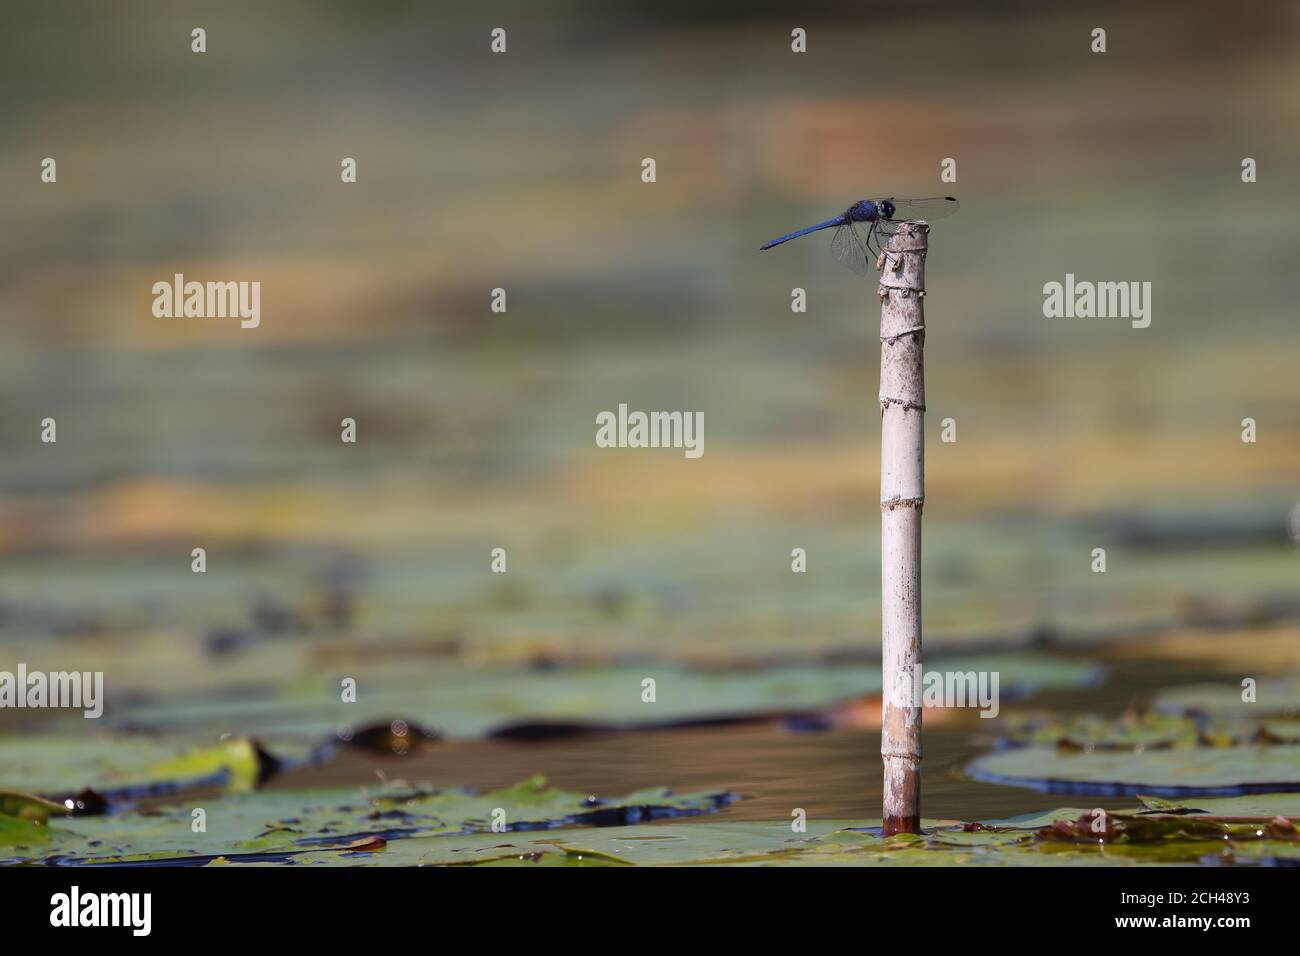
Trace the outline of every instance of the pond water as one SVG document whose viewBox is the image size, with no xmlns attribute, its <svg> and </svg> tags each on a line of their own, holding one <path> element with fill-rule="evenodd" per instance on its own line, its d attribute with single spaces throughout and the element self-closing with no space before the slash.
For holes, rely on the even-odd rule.
<svg viewBox="0 0 1300 956">
<path fill-rule="evenodd" d="M 288 772 L 273 783 L 274 788 L 371 785 L 381 778 L 442 787 L 467 786 L 486 791 L 504 787 L 538 773 L 563 789 L 607 796 L 668 784 L 680 792 L 728 790 L 742 798 L 724 809 L 726 818 L 738 820 L 780 820 L 802 807 L 811 819 L 865 819 L 879 816 L 881 779 L 878 730 L 794 731 L 776 721 L 722 727 L 598 734 L 575 739 L 527 743 L 496 741 L 446 741 L 403 757 L 376 756 L 346 749 L 324 765 Z M 1026 788 L 987 784 L 969 778 L 963 769 L 992 742 L 999 720 L 986 721 L 967 713 L 960 722 L 924 731 L 923 814 L 933 819 L 992 820 L 1089 801 L 1088 797 L 1067 797 Z M 1051 693 L 1051 701 L 1029 698 L 1007 713 L 1048 710 L 1059 716 L 1084 713 L 1116 715 L 1145 701 L 1160 687 L 1223 678 L 1223 671 L 1200 664 L 1115 656 L 1105 660 L 1106 679 L 1099 688 Z M 1107 796 L 1104 805 L 1115 810 L 1139 805 L 1134 798 Z"/>
</svg>

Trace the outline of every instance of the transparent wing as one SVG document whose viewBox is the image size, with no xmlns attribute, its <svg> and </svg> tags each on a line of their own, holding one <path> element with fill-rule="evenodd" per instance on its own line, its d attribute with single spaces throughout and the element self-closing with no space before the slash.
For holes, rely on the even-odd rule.
<svg viewBox="0 0 1300 956">
<path fill-rule="evenodd" d="M 917 220 L 932 221 L 956 214 L 960 207 L 959 201 L 951 197 L 929 197 L 910 199 L 889 198 L 895 209 L 894 216 L 889 220 L 879 220 L 876 231 L 882 239 L 894 235 L 905 222 Z"/>
<path fill-rule="evenodd" d="M 954 197 L 929 197 L 908 199 L 890 198 L 890 202 L 895 206 L 894 220 L 915 220 L 919 219 L 932 220 L 946 217 L 955 214 L 960 208 L 959 202 Z"/>
<path fill-rule="evenodd" d="M 859 275 L 866 275 L 870 270 L 870 261 L 876 258 L 869 251 L 856 223 L 847 221 L 835 228 L 831 242 L 831 249 L 833 257 Z"/>
</svg>

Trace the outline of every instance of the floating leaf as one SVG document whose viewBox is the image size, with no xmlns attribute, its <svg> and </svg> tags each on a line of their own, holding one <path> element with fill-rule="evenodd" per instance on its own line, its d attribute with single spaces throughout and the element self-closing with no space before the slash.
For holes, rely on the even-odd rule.
<svg viewBox="0 0 1300 956">
<path fill-rule="evenodd" d="M 1203 795 L 1230 795 L 1300 790 L 1300 747 L 1253 747 L 1173 749 L 1138 752 L 1097 751 L 1091 752 L 1069 752 L 1053 748 L 1029 747 L 992 753 L 976 759 L 969 767 L 969 775 L 984 782 L 1014 785 L 1047 792 L 1110 795 L 1150 794 L 1164 796 Z"/>
<path fill-rule="evenodd" d="M 1181 802 L 1148 795 L 1138 794 L 1137 799 L 1148 812 L 1178 814 L 1201 813 L 1206 812 L 1200 809 L 1186 807 Z"/>
<path fill-rule="evenodd" d="M 1138 865 L 1209 862 L 1258 863 L 1300 862 L 1300 836 L 1291 817 L 1300 814 L 1300 794 L 1270 794 L 1246 798 L 1198 798 L 1195 809 L 1145 796 L 1150 809 L 1104 813 L 1066 808 L 1025 818 L 969 824 L 943 820 L 924 820 L 925 833 L 880 837 L 878 821 L 808 821 L 806 832 L 792 833 L 789 821 L 760 822 L 694 821 L 637 822 L 675 815 L 705 813 L 727 802 L 718 794 L 676 796 L 657 788 L 610 802 L 550 788 L 538 777 L 511 787 L 483 794 L 457 790 L 314 794 L 272 790 L 216 798 L 207 805 L 209 832 L 194 834 L 186 808 L 67 819 L 43 827 L 10 818 L 10 823 L 27 827 L 22 839 L 11 839 L 0 816 L 0 862 L 36 861 L 67 864 L 139 862 L 227 866 L 398 866 L 827 865 Z M 497 808 L 504 810 L 507 830 L 495 833 L 490 826 Z"/>
<path fill-rule="evenodd" d="M 1255 719 L 1280 716 L 1292 719 L 1300 717 L 1300 679 L 1260 680 L 1255 689 L 1255 700 L 1249 701 L 1243 700 L 1243 689 L 1239 681 L 1191 685 L 1167 689 L 1156 695 L 1153 705 L 1156 709 L 1173 714 L 1186 714 L 1219 718 L 1229 717 Z"/>
<path fill-rule="evenodd" d="M 197 788 L 217 788 L 237 792 L 252 789 L 273 775 L 282 763 L 249 738 L 229 738 L 214 745 L 186 747 L 177 742 L 125 735 L 65 736 L 30 735 L 25 737 L 0 739 L 0 765 L 4 768 L 6 784 L 16 785 L 24 791 L 37 792 L 79 814 L 105 813 L 115 802 L 163 796 Z"/>
<path fill-rule="evenodd" d="M 230 862 L 285 863 L 300 855 L 321 852 L 370 853 L 384 840 L 385 859 L 401 858 L 391 852 L 414 837 L 432 834 L 486 832 L 495 839 L 508 839 L 513 831 L 546 830 L 569 826 L 618 826 L 711 812 L 731 802 L 728 793 L 675 794 L 663 788 L 641 791 L 624 798 L 607 800 L 552 788 L 539 776 L 510 788 L 484 793 L 461 790 L 386 789 L 373 794 L 351 790 L 304 792 L 268 790 L 203 800 L 207 831 L 193 833 L 190 805 L 127 811 L 108 816 L 69 818 L 49 827 L 49 840 L 27 852 L 0 852 L 0 863 L 26 859 L 65 863 L 168 861 L 201 864 L 222 856 Z M 506 832 L 492 833 L 497 818 L 505 825 Z"/>
<path fill-rule="evenodd" d="M 133 735 L 132 734 L 29 735 L 0 738 L 0 767 L 4 767 L 4 784 L 24 791 L 48 794 L 74 792 L 88 786 L 109 789 L 139 778 L 146 767 L 174 756 L 178 747 L 161 740 Z"/>
<path fill-rule="evenodd" d="M 1279 815 L 1290 818 L 1300 818 L 1300 793 L 1267 793 L 1232 797 L 1196 798 L 1193 805 L 1197 811 L 1211 816 L 1241 818 L 1271 818 Z M 1188 803 L 1191 801 L 1171 801 L 1175 803 Z"/>
<path fill-rule="evenodd" d="M 809 823 L 807 833 L 792 834 L 788 822 L 752 823 L 705 822 L 556 832 L 540 836 L 525 834 L 432 837 L 402 841 L 398 858 L 368 861 L 368 865 L 412 864 L 454 866 L 599 865 L 848 865 L 961 866 L 1152 865 L 1220 860 L 1226 849 L 1234 863 L 1300 861 L 1300 842 L 1284 827 L 1226 825 L 1177 817 L 1157 819 L 1115 814 L 1106 840 L 1100 838 L 1086 825 L 1077 840 L 1071 830 L 991 825 L 975 831 L 945 821 L 925 821 L 926 834 L 882 838 L 865 831 L 879 821 Z M 300 856 L 295 862 L 304 865 L 328 865 L 326 854 Z"/>
<path fill-rule="evenodd" d="M 1052 715 L 1009 717 L 998 731 L 1002 742 L 1022 745 L 1055 746 L 1070 749 L 1124 749 L 1184 746 L 1195 746 L 1201 737 L 1197 722 L 1189 717 L 1166 714 L 1124 714 L 1117 718 L 1105 718 L 1089 715 L 1063 717 Z"/>
<path fill-rule="evenodd" d="M 245 737 L 235 737 L 224 740 L 213 746 L 187 751 L 176 757 L 153 764 L 142 771 L 143 778 L 148 781 L 176 781 L 178 786 L 220 784 L 236 792 L 251 790 L 274 774 L 278 767 L 278 761 L 265 752 L 255 741 Z"/>
<path fill-rule="evenodd" d="M 998 741 L 1003 744 L 1053 746 L 1064 749 L 1088 750 L 1099 749 L 1141 750 L 1176 747 L 1215 746 L 1227 747 L 1253 743 L 1274 744 L 1300 743 L 1300 721 L 1282 718 L 1265 719 L 1227 716 L 1212 719 L 1172 713 L 1147 712 L 1125 714 L 1116 718 L 1105 718 L 1092 715 L 1059 716 L 1049 715 L 1009 716 L 999 728 Z"/>
<path fill-rule="evenodd" d="M 38 847 L 48 840 L 47 828 L 39 823 L 0 813 L 0 858 L 8 855 L 4 848 L 15 847 L 20 850 Z"/>
<path fill-rule="evenodd" d="M 69 808 L 62 804 L 50 801 L 41 797 L 19 791 L 9 790 L 0 790 L 0 815 L 36 823 L 45 823 L 51 814 L 65 814 L 69 812 Z"/>
</svg>

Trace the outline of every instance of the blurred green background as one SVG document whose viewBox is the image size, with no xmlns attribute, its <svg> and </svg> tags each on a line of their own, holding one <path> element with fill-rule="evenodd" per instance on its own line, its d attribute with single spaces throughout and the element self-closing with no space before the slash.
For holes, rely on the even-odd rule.
<svg viewBox="0 0 1300 956">
<path fill-rule="evenodd" d="M 820 236 L 760 254 L 759 243 L 871 196 L 957 194 L 962 211 L 934 228 L 928 265 L 926 647 L 1104 633 L 1283 606 L 1297 598 L 1297 553 L 1285 524 L 1300 495 L 1297 298 L 1300 18 L 1295 4 L 1123 4 L 811 4 L 659 4 L 65 3 L 8 5 L 0 15 L 0 317 L 0 643 L 6 661 L 107 671 L 110 724 L 134 724 L 138 707 L 198 692 L 236 703 L 298 693 L 350 721 L 337 696 L 340 676 L 420 685 L 421 674 L 471 674 L 488 684 L 522 666 L 562 685 L 567 664 L 667 663 L 712 668 L 876 652 L 879 614 L 876 285 L 837 266 Z M 595 414 L 619 406 L 704 412 L 705 455 L 595 448 Z M 154 318 L 151 285 L 178 272 L 190 279 L 261 281 L 262 324 Z M 1065 277 L 1152 282 L 1154 322 L 1044 318 L 1042 285 Z M 503 717 L 530 712 L 527 692 L 478 705 Z M 487 53 L 493 26 L 508 29 L 508 54 Z M 508 550 L 509 574 L 488 573 L 493 547 Z M 341 418 L 358 420 L 358 444 L 339 442 Z M 359 182 L 340 183 L 341 158 L 358 160 Z M 790 312 L 791 288 L 808 289 L 808 313 Z M 58 420 L 58 444 L 38 441 L 44 417 Z M 1090 573 L 1092 548 L 1108 549 L 1108 573 Z M 793 547 L 808 550 L 808 574 L 790 573 Z M 45 156 L 58 160 L 57 186 L 38 179 Z M 1089 52 L 1093 27 L 1108 30 L 1108 53 Z M 207 54 L 190 53 L 192 27 L 207 29 Z M 207 548 L 208 573 L 191 573 L 190 550 Z M 792 28 L 808 30 L 808 53 L 790 52 Z M 1259 182 L 1241 183 L 1242 158 L 1258 160 Z M 492 288 L 508 290 L 508 312 L 489 311 Z M 640 182 L 642 157 L 656 158 L 658 182 Z M 1259 442 L 1240 441 L 1242 418 L 1258 421 Z M 946 417 L 957 419 L 957 443 L 938 440 Z M 432 699 L 420 717 L 456 722 Z M 957 160 L 956 184 L 938 179 L 946 157 Z"/>
</svg>

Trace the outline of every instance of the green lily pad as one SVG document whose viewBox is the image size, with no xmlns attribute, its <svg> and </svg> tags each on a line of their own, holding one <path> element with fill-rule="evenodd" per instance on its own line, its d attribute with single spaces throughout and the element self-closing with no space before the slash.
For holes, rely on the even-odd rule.
<svg viewBox="0 0 1300 956">
<path fill-rule="evenodd" d="M 0 857 L 7 855 L 4 848 L 14 846 L 22 848 L 37 846 L 48 840 L 48 834 L 45 826 L 30 820 L 7 815 L 0 815 Z"/>
<path fill-rule="evenodd" d="M 122 734 L 93 735 L 33 735 L 0 739 L 0 761 L 5 785 L 43 794 L 70 793 L 88 788 L 103 792 L 139 790 L 175 790 L 193 786 L 217 787 L 235 791 L 250 790 L 268 773 L 270 758 L 249 738 L 235 737 L 202 747 L 177 741 Z"/>
<path fill-rule="evenodd" d="M 1173 714 L 1187 714 L 1219 718 L 1230 717 L 1252 719 L 1273 717 L 1300 718 L 1300 679 L 1260 680 L 1255 689 L 1255 700 L 1249 701 L 1241 699 L 1244 691 L 1239 682 L 1230 682 L 1192 685 L 1167 689 L 1155 696 L 1154 705 L 1156 709 Z"/>
<path fill-rule="evenodd" d="M 999 729 L 999 736 L 1002 741 L 1019 745 L 1053 746 L 1077 749 L 1133 749 L 1139 747 L 1195 746 L 1201 737 L 1197 722 L 1189 717 L 1168 714 L 1148 713 L 1138 715 L 1130 714 L 1115 718 L 1081 715 L 1072 717 L 1044 716 L 1009 717 Z"/>
<path fill-rule="evenodd" d="M 0 790 L 0 815 L 36 823 L 45 823 L 52 814 L 65 814 L 69 812 L 66 806 L 35 795 L 13 790 Z"/>
<path fill-rule="evenodd" d="M 1255 743 L 1300 743 L 1300 720 L 1251 718 L 1236 716 L 1220 716 L 1213 719 L 1173 713 L 1150 712 L 1110 718 L 1088 715 L 1061 717 L 1054 715 L 1009 716 L 999 728 L 998 741 L 1005 744 L 1046 746 L 1051 745 L 1064 749 L 1088 750 L 1097 749 L 1122 750 L 1207 746 L 1237 746 Z"/>
<path fill-rule="evenodd" d="M 66 818 L 43 827 L 9 818 L 26 830 L 17 835 L 0 820 L 0 863 L 37 862 L 65 864 L 153 862 L 223 866 L 482 866 L 771 865 L 1151 865 L 1207 862 L 1274 863 L 1300 860 L 1300 833 L 1286 817 L 1300 817 L 1300 794 L 1269 794 L 1246 798 L 1198 798 L 1193 806 L 1145 797 L 1151 809 L 1108 813 L 1099 831 L 1091 810 L 1068 808 L 1012 820 L 966 825 L 951 820 L 926 820 L 924 834 L 880 837 L 878 821 L 809 820 L 805 832 L 792 832 L 790 822 L 733 822 L 713 819 L 652 821 L 659 817 L 705 814 L 726 804 L 725 794 L 676 794 L 657 788 L 608 802 L 552 788 L 537 777 L 495 792 L 394 789 L 313 793 L 273 790 L 222 796 L 204 802 L 206 830 L 195 833 L 193 807 L 179 806 L 107 816 Z"/>
<path fill-rule="evenodd" d="M 142 771 L 143 777 L 148 780 L 183 781 L 223 779 L 229 789 L 235 792 L 247 791 L 255 788 L 264 775 L 266 761 L 255 742 L 243 737 L 235 737 L 224 740 L 213 746 L 191 750 L 169 759 L 153 764 Z"/>
<path fill-rule="evenodd" d="M 1046 815 L 1047 822 L 966 826 L 948 821 L 924 821 L 924 835 L 878 836 L 878 821 L 808 821 L 806 833 L 792 833 L 789 821 L 672 823 L 593 830 L 567 830 L 542 834 L 474 834 L 412 839 L 351 861 L 355 865 L 493 866 L 760 865 L 790 866 L 883 865 L 924 866 L 1162 865 L 1213 862 L 1266 863 L 1300 861 L 1300 840 L 1292 824 L 1231 824 L 1207 817 L 1192 820 L 1172 815 L 1153 817 L 1121 812 L 1111 815 L 1102 834 L 1095 834 L 1085 811 L 1060 810 Z M 330 865 L 338 862 L 327 853 L 296 856 L 296 865 Z"/>
<path fill-rule="evenodd" d="M 513 831 L 551 829 L 564 826 L 626 825 L 666 817 L 677 817 L 713 812 L 731 801 L 727 793 L 675 794 L 663 788 L 644 790 L 613 800 L 556 789 L 537 776 L 509 788 L 493 791 L 384 789 L 373 793 L 351 790 L 302 792 L 273 790 L 196 799 L 190 804 L 101 816 L 68 818 L 48 827 L 48 840 L 21 852 L 12 848 L 0 854 L 0 863 L 27 860 L 66 863 L 161 861 L 203 863 L 216 858 L 282 863 L 302 854 L 363 854 L 382 850 L 365 848 L 369 841 L 386 843 L 386 849 L 429 834 L 486 832 L 491 837 L 508 840 Z M 195 831 L 196 809 L 202 809 L 203 829 Z M 505 827 L 504 833 L 493 833 L 493 824 Z"/>
<path fill-rule="evenodd" d="M 85 787 L 106 788 L 122 784 L 151 764 L 163 761 L 176 754 L 178 748 L 154 739 L 132 735 L 30 735 L 0 738 L 0 765 L 3 769 L 5 785 L 30 792 L 50 793 L 75 791 Z"/>
<path fill-rule="evenodd" d="M 1166 800 L 1143 795 L 1139 798 L 1149 809 L 1180 811 L 1190 810 L 1207 815 L 1221 817 L 1246 817 L 1264 819 L 1279 816 L 1290 818 L 1300 818 L 1300 793 L 1268 793 L 1229 797 L 1189 797 Z"/>
<path fill-rule="evenodd" d="M 1300 791 L 1300 747 L 1203 747 L 1167 750 L 1074 752 L 1042 747 L 1028 747 L 995 752 L 976 759 L 967 770 L 976 780 L 1018 786 L 1047 792 L 1110 795 L 1149 794 L 1159 796 L 1214 795 Z"/>
<path fill-rule="evenodd" d="M 1147 795 L 1139 794 L 1137 798 L 1147 812 L 1160 813 L 1184 813 L 1193 811 L 1180 801 Z"/>
</svg>

